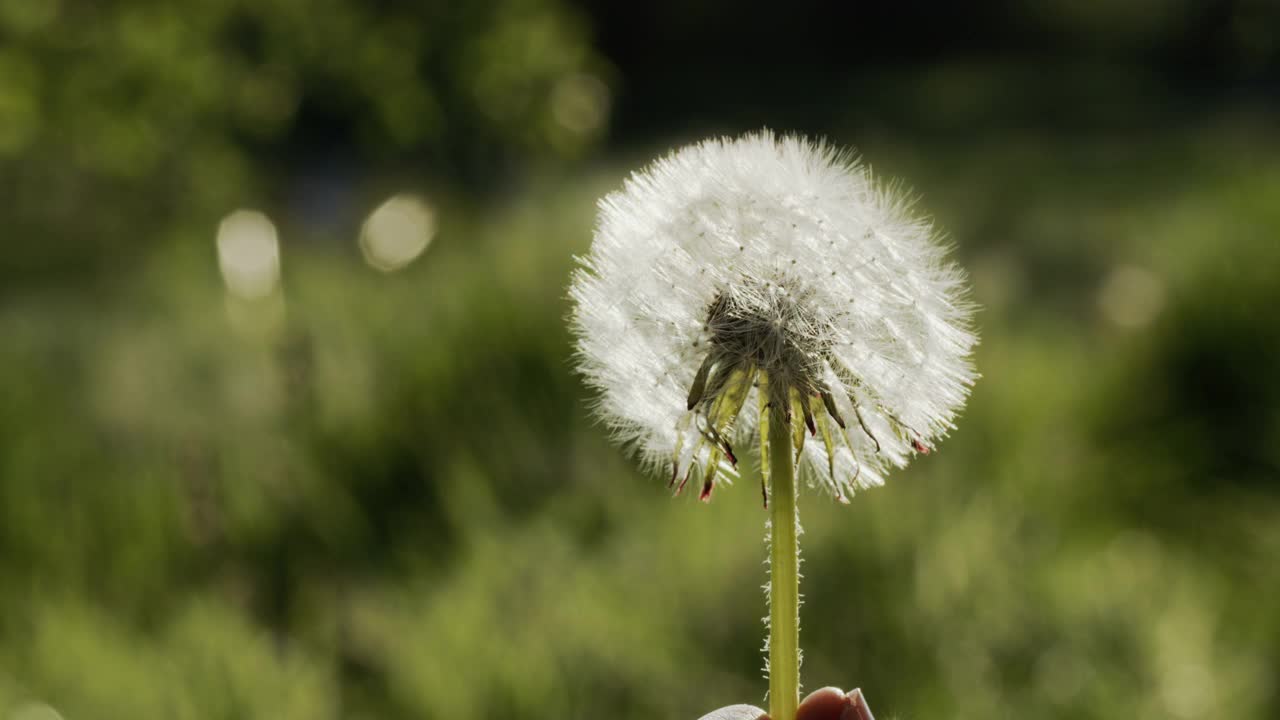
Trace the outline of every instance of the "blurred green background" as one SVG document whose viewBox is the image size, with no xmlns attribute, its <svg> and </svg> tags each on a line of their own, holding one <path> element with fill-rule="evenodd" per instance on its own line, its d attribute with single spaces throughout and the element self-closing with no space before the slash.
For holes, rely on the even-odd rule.
<svg viewBox="0 0 1280 720">
<path fill-rule="evenodd" d="M 155 718 L 664 718 L 690 720 L 721 704 L 762 701 L 763 520 L 752 472 L 709 505 L 667 497 L 661 479 L 641 476 L 589 416 L 564 323 L 571 258 L 589 245 L 596 199 L 649 157 L 695 137 L 767 127 L 825 135 L 856 148 L 879 175 L 904 179 L 951 236 L 981 306 L 980 380 L 957 432 L 936 452 L 843 508 L 814 493 L 803 497 L 805 681 L 863 687 L 877 713 L 890 718 L 1278 718 L 1280 709 L 1280 6 L 1266 0 L 833 5 L 513 0 L 408 3 L 360 0 L 0 1 L 0 720 Z"/>
</svg>

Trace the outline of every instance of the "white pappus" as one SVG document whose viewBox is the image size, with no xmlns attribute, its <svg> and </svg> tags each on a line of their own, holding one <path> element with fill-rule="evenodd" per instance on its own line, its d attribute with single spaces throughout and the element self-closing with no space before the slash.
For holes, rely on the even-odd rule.
<svg viewBox="0 0 1280 720">
<path fill-rule="evenodd" d="M 904 466 L 914 452 L 926 452 L 948 432 L 976 377 L 970 357 L 976 340 L 964 273 L 951 262 L 930 221 L 912 212 L 908 199 L 879 183 L 852 155 L 820 142 L 763 131 L 738 138 L 712 139 L 680 149 L 627 178 L 622 189 L 602 198 L 591 250 L 580 261 L 569 290 L 579 369 L 598 393 L 597 415 L 652 469 L 663 469 L 681 489 L 691 477 L 701 482 L 704 500 L 719 479 L 733 477 L 738 460 L 735 448 L 751 442 L 766 452 L 768 407 L 785 407 L 801 479 L 844 500 L 856 489 L 879 485 L 890 466 Z"/>
</svg>

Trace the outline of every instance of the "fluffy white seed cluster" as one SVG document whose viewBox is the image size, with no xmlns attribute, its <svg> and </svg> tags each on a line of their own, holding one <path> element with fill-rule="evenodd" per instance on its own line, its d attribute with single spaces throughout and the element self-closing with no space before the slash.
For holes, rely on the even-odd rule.
<svg viewBox="0 0 1280 720">
<path fill-rule="evenodd" d="M 851 155 L 819 142 L 762 132 L 735 139 L 713 139 L 681 149 L 631 176 L 620 190 L 602 199 L 593 245 L 575 273 L 570 291 L 581 372 L 599 392 L 598 415 L 651 468 L 665 470 L 682 488 L 691 476 L 701 481 L 705 499 L 718 479 L 732 477 L 737 464 L 734 447 L 768 439 L 762 429 L 772 409 L 786 411 L 802 480 L 824 487 L 842 501 L 857 489 L 881 484 L 890 466 L 904 466 L 914 452 L 926 452 L 947 433 L 976 376 L 969 357 L 976 342 L 963 272 L 949 261 L 930 221 L 911 212 L 908 200 L 881 185 Z"/>
</svg>

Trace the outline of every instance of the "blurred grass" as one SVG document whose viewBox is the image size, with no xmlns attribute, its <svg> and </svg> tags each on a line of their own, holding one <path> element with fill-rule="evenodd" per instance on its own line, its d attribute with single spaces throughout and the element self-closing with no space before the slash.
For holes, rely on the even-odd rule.
<svg viewBox="0 0 1280 720">
<path fill-rule="evenodd" d="M 441 233 L 422 259 L 392 276 L 372 272 L 346 244 L 307 242 L 307 230 L 283 223 L 283 292 L 257 302 L 225 294 L 210 241 L 160 245 L 121 271 L 104 294 L 44 288 L 11 293 L 0 308 L 0 713 L 38 699 L 70 718 L 209 717 L 692 718 L 717 705 L 761 700 L 763 518 L 751 473 L 709 505 L 666 498 L 658 479 L 640 477 L 586 414 L 587 392 L 572 375 L 564 291 L 574 254 L 588 245 L 596 197 L 616 185 L 633 158 L 618 158 L 591 173 L 544 172 L 501 201 L 440 197 Z M 957 432 L 939 450 L 846 507 L 803 495 L 805 677 L 809 684 L 860 685 L 886 717 L 1269 718 L 1280 712 L 1280 620 L 1270 599 L 1279 594 L 1280 345 L 1274 313 L 1280 298 L 1280 140 L 1265 114 L 1241 113 L 1146 133 L 1075 135 L 1030 131 L 936 137 L 865 128 L 834 139 L 856 144 L 880 174 L 907 177 L 954 240 L 982 306 L 981 380 Z M 1102 297 L 1110 285 L 1124 302 L 1155 306 L 1129 326 Z M 1114 284 L 1116 268 L 1137 268 L 1153 295 Z"/>
</svg>

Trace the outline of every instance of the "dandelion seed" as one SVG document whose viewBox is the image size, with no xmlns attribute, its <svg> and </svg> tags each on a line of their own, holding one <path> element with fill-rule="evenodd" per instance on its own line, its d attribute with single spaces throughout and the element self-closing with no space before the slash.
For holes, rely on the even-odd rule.
<svg viewBox="0 0 1280 720">
<path fill-rule="evenodd" d="M 927 454 L 950 429 L 976 376 L 969 357 L 976 341 L 963 273 L 949 261 L 931 222 L 912 211 L 909 200 L 880 184 L 850 155 L 823 143 L 762 132 L 735 139 L 709 140 L 677 151 L 630 177 L 622 189 L 602 199 L 593 245 L 575 273 L 570 291 L 580 369 L 599 394 L 597 414 L 651 469 L 661 470 L 682 488 L 691 476 L 702 479 L 704 500 L 716 482 L 736 477 L 735 448 L 767 443 L 761 420 L 770 406 L 788 412 L 799 477 L 843 501 L 859 489 L 881 484 L 888 469 L 905 465 L 914 453 Z"/>
</svg>

